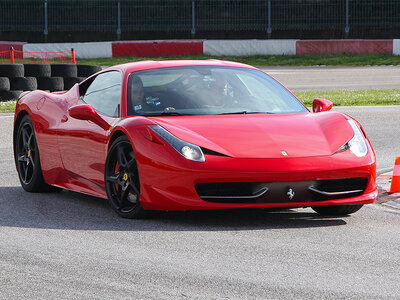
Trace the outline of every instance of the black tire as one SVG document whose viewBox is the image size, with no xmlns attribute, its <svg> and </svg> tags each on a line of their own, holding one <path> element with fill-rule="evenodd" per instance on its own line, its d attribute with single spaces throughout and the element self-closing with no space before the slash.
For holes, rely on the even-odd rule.
<svg viewBox="0 0 400 300">
<path fill-rule="evenodd" d="M 64 81 L 62 77 L 40 77 L 42 78 L 37 78 L 38 85 L 38 89 L 43 90 L 47 90 L 52 92 L 55 91 L 60 91 L 64 90 Z"/>
<path fill-rule="evenodd" d="M 12 78 L 23 77 L 24 75 L 24 65 L 20 64 L 0 64 L 0 77 L 7 77 Z"/>
<path fill-rule="evenodd" d="M 0 77 L 0 91 L 9 91 L 10 89 L 10 81 L 8 77 Z"/>
<path fill-rule="evenodd" d="M 38 87 L 37 83 L 37 79 L 34 77 L 24 77 L 20 78 L 12 78 L 10 81 L 10 86 L 11 90 L 18 90 L 29 91 L 36 90 Z"/>
<path fill-rule="evenodd" d="M 25 114 L 20 123 L 14 141 L 14 158 L 16 163 L 18 175 L 23 189 L 28 192 L 42 192 L 59 191 L 62 189 L 55 187 L 53 187 L 45 183 L 42 172 L 39 154 L 39 150 L 37 144 L 33 125 L 29 116 Z"/>
<path fill-rule="evenodd" d="M 64 89 L 67 90 L 68 90 L 74 86 L 75 84 L 80 82 L 86 78 L 84 77 L 67 77 L 69 78 L 64 78 Z"/>
<path fill-rule="evenodd" d="M 13 90 L 11 91 L 0 91 L 0 101 L 18 100 L 16 99 L 18 99 L 20 95 L 23 91 L 19 90 Z"/>
<path fill-rule="evenodd" d="M 322 215 L 329 216 L 342 216 L 352 214 L 358 211 L 363 205 L 361 204 L 359 205 L 342 205 L 322 206 L 316 206 L 312 207 L 313 210 Z"/>
<path fill-rule="evenodd" d="M 140 198 L 140 182 L 136 160 L 131 143 L 126 136 L 121 136 L 115 140 L 111 146 L 106 160 L 105 169 L 105 183 L 108 200 L 113 210 L 122 217 L 127 218 L 142 218 L 146 216 L 146 212 L 142 207 L 139 200 Z"/>
<path fill-rule="evenodd" d="M 80 77 L 88 77 L 102 70 L 103 69 L 99 66 L 91 65 L 77 65 L 77 70 L 79 78 Z"/>
<path fill-rule="evenodd" d="M 77 66 L 73 64 L 52 64 L 51 67 L 51 76 L 54 77 L 59 77 L 57 76 L 64 77 L 77 77 Z"/>
<path fill-rule="evenodd" d="M 49 64 L 24 64 L 24 76 L 27 77 L 50 77 L 51 75 L 51 68 Z"/>
</svg>

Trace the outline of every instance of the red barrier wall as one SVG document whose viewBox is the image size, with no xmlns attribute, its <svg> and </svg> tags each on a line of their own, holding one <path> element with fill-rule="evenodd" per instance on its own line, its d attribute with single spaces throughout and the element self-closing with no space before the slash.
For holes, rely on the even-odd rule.
<svg viewBox="0 0 400 300">
<path fill-rule="evenodd" d="M 299 40 L 296 44 L 296 55 L 323 54 L 336 54 L 340 53 L 363 54 L 393 54 L 393 40 Z"/>
<path fill-rule="evenodd" d="M 179 56 L 199 54 L 203 54 L 203 40 L 161 40 L 157 41 L 121 41 L 112 43 L 112 57 L 133 56 L 137 56 L 141 57 L 150 56 L 169 56 L 174 55 Z M 296 40 L 296 55 L 319 54 L 332 54 L 341 53 L 364 54 L 393 54 L 393 40 Z M 29 43 L 20 42 L 0 41 L 0 51 L 8 51 L 12 45 L 15 50 L 23 51 L 23 45 Z M 108 52 L 107 57 L 111 57 L 110 48 L 107 48 Z M 93 49 L 88 46 L 87 51 Z M 84 42 L 81 47 L 85 47 Z M 103 45 L 102 47 L 107 47 Z"/>
<path fill-rule="evenodd" d="M 146 57 L 149 56 L 162 56 L 203 54 L 203 40 L 169 40 L 167 41 L 135 41 L 113 42 L 112 47 L 113 57 L 132 56 Z"/>
<path fill-rule="evenodd" d="M 16 42 L 4 41 L 0 41 L 0 51 L 5 51 L 10 50 L 11 45 L 16 50 L 22 51 L 23 45 L 27 43 L 23 42 Z"/>
</svg>

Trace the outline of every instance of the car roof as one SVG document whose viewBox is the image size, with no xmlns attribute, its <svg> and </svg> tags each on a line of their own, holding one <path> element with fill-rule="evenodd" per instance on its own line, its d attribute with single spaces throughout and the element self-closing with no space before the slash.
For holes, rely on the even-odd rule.
<svg viewBox="0 0 400 300">
<path fill-rule="evenodd" d="M 233 67 L 246 68 L 253 69 L 257 68 L 241 63 L 234 62 L 212 59 L 206 60 L 176 60 L 154 61 L 150 60 L 134 62 L 117 65 L 107 69 L 119 69 L 127 73 L 143 70 L 162 68 L 173 67 L 196 66 L 210 66 Z"/>
</svg>

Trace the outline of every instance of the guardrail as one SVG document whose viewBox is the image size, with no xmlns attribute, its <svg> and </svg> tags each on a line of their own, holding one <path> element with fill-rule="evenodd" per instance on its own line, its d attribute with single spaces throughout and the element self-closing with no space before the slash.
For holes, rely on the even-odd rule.
<svg viewBox="0 0 400 300">
<path fill-rule="evenodd" d="M 17 63 L 42 64 L 48 64 L 52 63 L 63 64 L 76 64 L 76 60 L 75 51 L 73 48 L 67 51 L 52 51 L 48 52 L 42 51 L 23 51 L 14 49 L 14 47 L 10 47 L 10 49 L 6 51 L 0 51 L 0 63 L 8 63 L 12 64 Z"/>
</svg>

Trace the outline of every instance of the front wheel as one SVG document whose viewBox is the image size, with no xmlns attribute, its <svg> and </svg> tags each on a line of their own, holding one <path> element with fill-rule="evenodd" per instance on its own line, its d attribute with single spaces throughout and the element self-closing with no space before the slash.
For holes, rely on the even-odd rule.
<svg viewBox="0 0 400 300">
<path fill-rule="evenodd" d="M 24 190 L 30 192 L 54 192 L 62 190 L 56 187 L 53 187 L 45 183 L 42 173 L 38 146 L 34 129 L 31 119 L 28 115 L 25 115 L 20 122 L 14 141 L 14 156 L 19 177 L 19 179 Z"/>
<path fill-rule="evenodd" d="M 318 213 L 322 215 L 329 216 L 340 216 L 352 214 L 358 211 L 364 205 L 360 204 L 358 205 L 343 205 L 323 206 L 316 206 L 312 207 L 313 210 Z"/>
<path fill-rule="evenodd" d="M 116 211 L 121 217 L 128 218 L 141 218 L 145 216 L 146 212 L 142 207 L 139 200 L 140 196 L 140 184 L 137 163 L 130 140 L 125 136 L 121 136 L 115 140 L 111 146 L 106 160 L 105 171 L 105 186 L 109 202 L 114 211 Z"/>
</svg>

